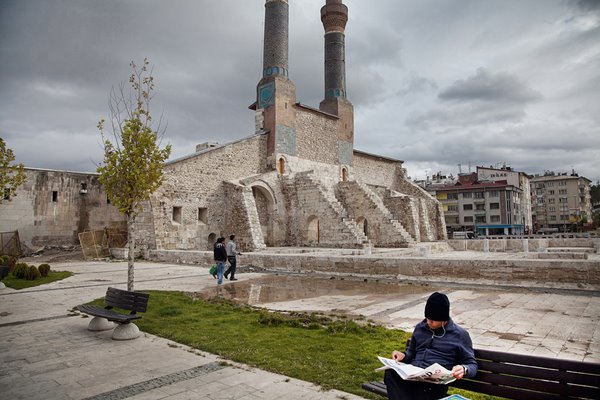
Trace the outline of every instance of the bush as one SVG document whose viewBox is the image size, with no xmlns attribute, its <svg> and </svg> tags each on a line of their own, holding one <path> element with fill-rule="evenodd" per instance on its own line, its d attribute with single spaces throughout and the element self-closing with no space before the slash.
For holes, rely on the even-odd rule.
<svg viewBox="0 0 600 400">
<path fill-rule="evenodd" d="M 19 263 L 14 266 L 14 267 L 12 271 L 12 275 L 16 278 L 19 279 L 26 279 L 27 274 L 29 269 L 29 266 L 25 263 Z"/>
<path fill-rule="evenodd" d="M 39 270 L 33 265 L 28 268 L 26 278 L 28 280 L 34 280 L 40 277 L 41 276 Z"/>
<path fill-rule="evenodd" d="M 1 264 L 10 267 L 10 271 L 12 272 L 17 262 L 18 258 L 13 256 L 7 255 L 5 255 L 1 257 L 2 261 Z"/>
<path fill-rule="evenodd" d="M 0 265 L 7 266 L 8 266 L 8 262 L 10 257 L 7 255 L 1 255 L 0 258 Z"/>
<path fill-rule="evenodd" d="M 47 277 L 51 269 L 49 264 L 44 263 L 44 264 L 39 265 L 38 268 L 39 272 L 42 277 Z"/>
</svg>

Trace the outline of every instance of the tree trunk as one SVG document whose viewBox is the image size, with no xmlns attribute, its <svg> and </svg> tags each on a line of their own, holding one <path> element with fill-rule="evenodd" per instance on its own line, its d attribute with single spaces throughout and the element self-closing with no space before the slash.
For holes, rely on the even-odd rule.
<svg viewBox="0 0 600 400">
<path fill-rule="evenodd" d="M 128 291 L 134 291 L 134 270 L 135 248 L 135 238 L 134 231 L 135 233 L 134 225 L 135 215 L 131 214 L 127 216 L 128 236 L 128 265 L 127 288 Z"/>
</svg>

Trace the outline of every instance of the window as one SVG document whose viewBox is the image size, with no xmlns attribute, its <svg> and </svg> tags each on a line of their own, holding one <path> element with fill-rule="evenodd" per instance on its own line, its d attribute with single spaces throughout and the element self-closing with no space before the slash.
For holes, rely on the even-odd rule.
<svg viewBox="0 0 600 400">
<path fill-rule="evenodd" d="M 560 211 L 569 211 L 569 209 L 568 205 L 561 205 L 559 208 Z"/>
<path fill-rule="evenodd" d="M 473 221 L 473 216 L 465 216 L 464 218 L 464 222 L 467 223 L 472 223 Z"/>
<path fill-rule="evenodd" d="M 56 203 L 58 200 L 58 191 L 53 191 L 52 194 L 52 202 Z"/>
<path fill-rule="evenodd" d="M 198 208 L 198 222 L 200 222 L 206 224 L 208 223 L 208 209 L 206 208 Z"/>
<path fill-rule="evenodd" d="M 458 198 L 458 194 L 456 193 L 448 193 L 447 198 L 448 199 L 457 200 Z"/>
<path fill-rule="evenodd" d="M 464 204 L 463 206 L 463 210 L 473 210 L 473 205 L 471 204 Z"/>
<path fill-rule="evenodd" d="M 462 196 L 464 198 L 472 198 L 472 193 L 468 192 L 470 193 L 463 193 Z"/>
<path fill-rule="evenodd" d="M 490 209 L 492 210 L 496 210 L 500 208 L 500 204 L 498 203 L 490 203 Z"/>
<path fill-rule="evenodd" d="M 499 195 L 499 191 L 495 190 L 494 191 L 490 191 L 489 193 L 489 197 L 498 197 Z M 538 193 L 541 194 L 543 193 Z"/>
<path fill-rule="evenodd" d="M 494 215 L 490 216 L 490 222 L 500 222 L 500 216 L 498 215 Z"/>
<path fill-rule="evenodd" d="M 543 204 L 545 203 L 545 199 L 543 198 L 538 198 L 537 200 L 537 204 Z"/>
<path fill-rule="evenodd" d="M 559 203 L 566 203 L 568 202 L 568 198 L 566 197 L 562 197 L 560 198 L 559 199 Z"/>
<path fill-rule="evenodd" d="M 482 199 L 485 198 L 485 193 L 483 192 L 475 192 L 474 194 L 474 198 L 478 199 Z"/>
<path fill-rule="evenodd" d="M 567 189 L 560 189 L 559 192 L 560 195 L 564 195 L 567 194 Z"/>
<path fill-rule="evenodd" d="M 476 204 L 476 210 L 482 211 L 480 210 L 485 210 L 485 204 Z"/>
<path fill-rule="evenodd" d="M 448 211 L 451 212 L 457 212 L 458 210 L 458 205 L 449 205 L 448 207 Z"/>
<path fill-rule="evenodd" d="M 172 217 L 172 221 L 175 223 L 181 224 L 182 220 L 182 207 L 178 206 L 174 206 L 173 209 Z"/>
<path fill-rule="evenodd" d="M 558 185 L 561 186 L 566 186 L 567 184 L 567 182 L 563 180 L 562 180 L 558 182 Z"/>
<path fill-rule="evenodd" d="M 555 203 L 555 199 L 554 198 L 550 198 L 549 200 L 548 198 L 548 204 L 553 204 Z"/>
<path fill-rule="evenodd" d="M 550 215 L 550 220 L 552 221 L 556 221 L 556 215 Z"/>
<path fill-rule="evenodd" d="M 554 182 L 548 182 L 545 184 L 549 187 L 552 187 Z"/>
<path fill-rule="evenodd" d="M 475 222 L 480 223 L 485 223 L 486 221 L 486 216 L 484 215 L 480 215 L 482 216 L 476 216 L 475 218 Z"/>
<path fill-rule="evenodd" d="M 560 220 L 563 221 L 565 221 L 569 219 L 569 215 L 561 214 L 560 216 Z"/>
<path fill-rule="evenodd" d="M 549 190 L 548 193 L 550 195 L 554 195 L 555 193 L 555 191 L 553 190 Z"/>
<path fill-rule="evenodd" d="M 556 211 L 556 207 L 554 206 L 550 206 L 549 209 L 550 212 L 554 212 Z"/>
</svg>

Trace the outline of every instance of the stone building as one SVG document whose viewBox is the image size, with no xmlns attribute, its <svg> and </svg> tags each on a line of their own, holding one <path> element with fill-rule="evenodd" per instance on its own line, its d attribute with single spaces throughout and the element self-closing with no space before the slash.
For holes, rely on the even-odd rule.
<svg viewBox="0 0 600 400">
<path fill-rule="evenodd" d="M 198 146 L 194 154 L 170 162 L 166 165 L 164 183 L 145 207 L 137 222 L 138 239 L 147 249 L 180 250 L 210 250 L 218 236 L 237 235 L 238 246 L 245 251 L 272 247 L 295 246 L 352 248 L 366 246 L 389 247 L 406 247 L 415 243 L 447 239 L 441 205 L 425 191 L 408 180 L 401 161 L 354 150 L 354 110 L 347 97 L 345 73 L 345 30 L 349 10 L 340 0 L 328 0 L 320 12 L 325 32 L 324 98 L 317 109 L 297 102 L 295 84 L 288 78 L 288 33 L 289 11 L 287 0 L 266 0 L 265 7 L 263 74 L 257 86 L 257 99 L 250 107 L 256 114 L 256 130 L 251 136 L 223 145 L 208 143 Z"/>
<path fill-rule="evenodd" d="M 98 174 L 28 168 L 25 168 L 26 182 L 18 188 L 15 197 L 8 199 L 4 199 L 0 205 L 0 232 L 18 231 L 20 240 L 25 252 L 45 246 L 75 245 L 79 243 L 78 234 L 88 230 L 100 230 L 107 228 L 123 229 L 126 227 L 124 218 L 117 209 L 109 204 L 106 193 L 102 189 L 98 179 Z"/>
</svg>

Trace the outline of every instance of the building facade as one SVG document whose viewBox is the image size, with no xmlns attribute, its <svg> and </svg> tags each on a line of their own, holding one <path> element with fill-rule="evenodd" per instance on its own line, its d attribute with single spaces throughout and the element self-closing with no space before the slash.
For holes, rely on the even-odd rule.
<svg viewBox="0 0 600 400">
<path fill-rule="evenodd" d="M 590 189 L 591 180 L 577 175 L 574 171 L 570 174 L 564 173 L 556 174 L 552 172 L 547 172 L 543 175 L 536 175 L 531 178 L 531 190 L 534 231 L 539 232 L 564 232 L 577 230 L 579 226 L 591 223 L 592 219 L 592 209 Z"/>
<path fill-rule="evenodd" d="M 519 235 L 524 233 L 525 229 L 523 222 L 525 218 L 522 206 L 522 190 L 510 184 L 505 180 L 499 180 L 494 182 L 477 180 L 478 173 L 460 174 L 458 181 L 455 185 L 436 188 L 436 198 L 441 202 L 445 217 L 445 223 L 449 233 L 457 231 L 469 231 L 479 235 Z"/>
</svg>

